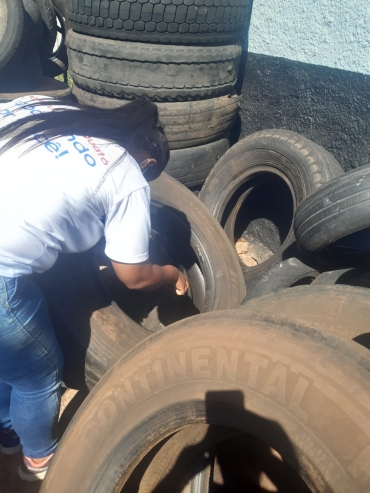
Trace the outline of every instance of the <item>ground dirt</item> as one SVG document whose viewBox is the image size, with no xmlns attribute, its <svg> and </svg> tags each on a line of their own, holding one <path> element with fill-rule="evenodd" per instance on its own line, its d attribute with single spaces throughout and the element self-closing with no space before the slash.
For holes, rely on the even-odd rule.
<svg viewBox="0 0 370 493">
<path fill-rule="evenodd" d="M 17 470 L 21 460 L 22 460 L 22 454 L 21 453 L 11 456 L 0 454 L 0 493 L 38 493 L 42 483 L 39 481 L 33 483 L 22 481 L 18 476 Z M 68 405 L 76 395 L 77 391 L 68 388 L 64 393 L 62 397 L 60 420 L 61 426 L 65 427 L 66 426 L 65 422 L 70 420 L 71 410 L 67 408 Z"/>
</svg>

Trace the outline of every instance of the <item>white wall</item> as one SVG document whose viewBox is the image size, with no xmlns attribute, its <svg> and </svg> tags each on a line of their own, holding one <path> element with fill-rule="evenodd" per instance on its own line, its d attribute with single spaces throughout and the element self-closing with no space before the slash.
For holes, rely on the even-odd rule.
<svg viewBox="0 0 370 493">
<path fill-rule="evenodd" d="M 249 41 L 248 50 L 254 53 L 286 58 L 292 60 L 331 67 L 370 75 L 370 0 L 254 0 L 249 35 Z"/>
</svg>

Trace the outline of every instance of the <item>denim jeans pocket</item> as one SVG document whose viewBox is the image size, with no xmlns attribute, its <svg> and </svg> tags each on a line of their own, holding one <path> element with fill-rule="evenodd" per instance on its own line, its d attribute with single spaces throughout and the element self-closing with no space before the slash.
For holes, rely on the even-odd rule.
<svg viewBox="0 0 370 493">
<path fill-rule="evenodd" d="M 19 288 L 19 278 L 13 278 L 1 277 L 1 283 L 2 287 L 1 291 L 2 299 L 2 304 L 3 302 L 9 311 L 12 306 L 14 300 L 18 294 Z"/>
</svg>

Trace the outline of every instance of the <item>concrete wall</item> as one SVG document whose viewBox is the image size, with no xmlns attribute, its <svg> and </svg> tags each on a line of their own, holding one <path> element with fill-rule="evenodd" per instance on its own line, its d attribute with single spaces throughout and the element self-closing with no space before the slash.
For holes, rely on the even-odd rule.
<svg viewBox="0 0 370 493">
<path fill-rule="evenodd" d="M 254 0 L 248 37 L 244 41 L 249 50 L 242 64 L 242 79 L 241 137 L 265 128 L 284 128 L 295 131 L 313 140 L 331 152 L 346 170 L 370 163 L 370 2 L 361 0 Z"/>
<path fill-rule="evenodd" d="M 370 2 L 366 0 L 254 0 L 249 33 L 249 50 L 253 53 L 285 58 L 302 62 L 366 74 L 370 74 Z"/>
</svg>

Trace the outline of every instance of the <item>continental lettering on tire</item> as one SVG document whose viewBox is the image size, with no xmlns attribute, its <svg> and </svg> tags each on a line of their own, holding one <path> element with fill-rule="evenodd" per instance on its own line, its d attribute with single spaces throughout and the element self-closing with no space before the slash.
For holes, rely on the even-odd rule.
<svg viewBox="0 0 370 493">
<path fill-rule="evenodd" d="M 104 435 L 104 430 L 115 425 L 118 420 L 122 419 L 122 414 L 138 405 L 151 394 L 174 384 L 198 381 L 232 383 L 238 388 L 253 391 L 273 401 L 291 414 L 293 421 L 299 420 L 307 431 L 293 437 L 297 446 L 305 449 L 306 459 L 317 466 L 325 477 L 339 478 L 337 492 L 350 493 L 352 487 L 343 481 L 342 467 L 329 450 L 324 450 L 324 446 L 317 437 L 324 433 L 331 449 L 335 449 L 342 458 L 347 470 L 356 483 L 368 484 L 370 475 L 370 447 L 368 439 L 356 440 L 355 436 L 361 426 L 346 411 L 352 403 L 346 402 L 340 408 L 332 397 L 335 392 L 336 383 L 329 385 L 326 379 L 327 392 L 324 392 L 318 383 L 303 375 L 299 363 L 288 364 L 276 357 L 236 347 L 207 345 L 181 350 L 156 359 L 144 366 L 137 369 L 130 375 L 106 390 L 91 419 L 86 422 L 82 430 L 82 438 L 88 446 L 94 446 Z M 352 446 L 342 439 L 353 433 L 354 439 Z M 338 428 L 337 423 L 342 423 L 342 429 Z"/>
<path fill-rule="evenodd" d="M 106 426 L 113 423 L 119 414 L 134 406 L 151 393 L 156 391 L 176 381 L 203 380 L 215 380 L 234 383 L 255 390 L 272 399 L 281 405 L 285 406 L 302 421 L 307 421 L 308 415 L 302 407 L 302 401 L 311 383 L 309 379 L 297 373 L 286 365 L 253 352 L 223 346 L 215 347 L 204 346 L 178 352 L 155 360 L 148 365 L 139 369 L 131 376 L 125 379 L 109 391 L 99 407 L 99 412 L 96 417 L 100 426 Z M 91 426 L 87 422 L 85 436 L 90 442 L 91 436 Z M 109 399 L 109 395 L 114 396 L 114 401 Z"/>
</svg>

